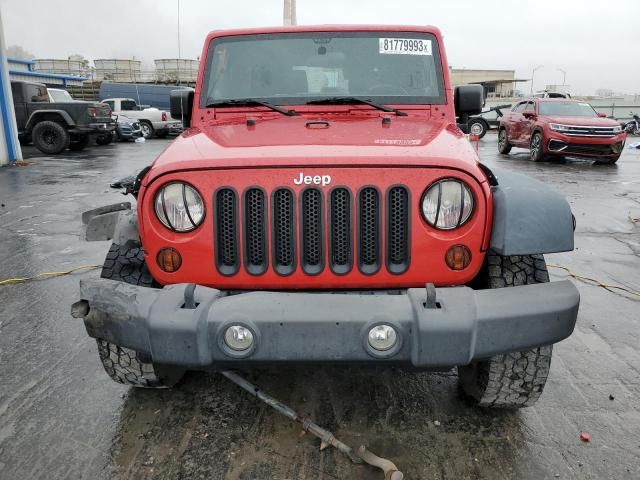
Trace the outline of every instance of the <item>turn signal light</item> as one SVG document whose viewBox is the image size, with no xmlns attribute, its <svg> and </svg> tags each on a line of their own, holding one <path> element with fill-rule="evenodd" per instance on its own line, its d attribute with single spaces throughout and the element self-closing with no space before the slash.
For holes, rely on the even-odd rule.
<svg viewBox="0 0 640 480">
<path fill-rule="evenodd" d="M 447 250 L 445 257 L 445 261 L 448 266 L 453 270 L 463 270 L 470 264 L 471 260 L 471 252 L 466 246 L 462 245 L 454 245 Z"/>
<path fill-rule="evenodd" d="M 182 261 L 181 256 L 178 251 L 171 247 L 167 247 L 160 250 L 157 256 L 157 262 L 160 268 L 164 271 L 168 273 L 172 273 L 177 271 L 180 267 Z"/>
</svg>

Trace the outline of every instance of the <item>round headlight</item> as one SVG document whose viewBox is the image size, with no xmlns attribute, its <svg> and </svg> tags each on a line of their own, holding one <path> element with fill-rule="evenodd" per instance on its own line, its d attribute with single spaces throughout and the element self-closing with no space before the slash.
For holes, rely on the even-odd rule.
<svg viewBox="0 0 640 480">
<path fill-rule="evenodd" d="M 442 230 L 449 230 L 454 229 L 463 225 L 469 220 L 473 212 L 474 206 L 473 196 L 470 189 L 464 182 L 454 179 L 443 179 L 433 184 L 428 188 L 423 196 L 421 206 L 423 215 L 428 224 L 435 228 Z"/>
<path fill-rule="evenodd" d="M 178 232 L 188 232 L 193 230 L 201 224 L 204 218 L 205 212 L 204 203 L 201 196 L 194 188 L 187 184 L 179 182 L 174 182 L 164 186 L 156 193 L 155 202 L 155 212 L 159 220 L 163 225 L 171 230 Z"/>
</svg>

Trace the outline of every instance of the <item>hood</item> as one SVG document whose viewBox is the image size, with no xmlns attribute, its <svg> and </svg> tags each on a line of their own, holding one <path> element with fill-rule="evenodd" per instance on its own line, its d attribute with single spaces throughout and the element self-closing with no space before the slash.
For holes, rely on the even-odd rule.
<svg viewBox="0 0 640 480">
<path fill-rule="evenodd" d="M 452 168 L 468 172 L 482 182 L 485 178 L 478 165 L 477 153 L 454 123 L 415 116 L 402 117 L 379 115 L 316 115 L 282 116 L 283 115 L 255 118 L 255 125 L 247 125 L 247 116 L 237 117 L 205 126 L 188 129 L 166 148 L 154 163 L 145 183 L 167 173 L 183 170 L 242 168 L 264 168 L 282 166 L 316 166 L 320 165 L 348 167 L 384 166 L 412 166 Z"/>
<path fill-rule="evenodd" d="M 574 126 L 589 126 L 606 127 L 617 126 L 620 124 L 616 120 L 608 118 L 600 117 L 572 116 L 544 116 L 545 119 L 552 123 L 559 123 Z"/>
</svg>

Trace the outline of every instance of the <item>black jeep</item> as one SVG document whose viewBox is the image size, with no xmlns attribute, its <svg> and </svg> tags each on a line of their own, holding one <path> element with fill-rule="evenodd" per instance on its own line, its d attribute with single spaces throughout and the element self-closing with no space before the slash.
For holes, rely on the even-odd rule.
<svg viewBox="0 0 640 480">
<path fill-rule="evenodd" d="M 11 83 L 17 126 L 21 144 L 27 144 L 32 142 L 37 149 L 46 154 L 58 154 L 62 152 L 68 147 L 72 150 L 81 150 L 88 145 L 93 136 L 113 131 L 115 124 L 112 119 L 109 106 L 103 103 L 79 101 L 67 102 L 50 102 L 46 85 L 38 83 L 22 81 L 12 81 Z"/>
</svg>

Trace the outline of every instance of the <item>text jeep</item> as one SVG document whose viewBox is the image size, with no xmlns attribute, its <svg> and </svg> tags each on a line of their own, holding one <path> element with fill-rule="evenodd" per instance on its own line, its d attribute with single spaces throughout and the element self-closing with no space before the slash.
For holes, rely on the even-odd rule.
<svg viewBox="0 0 640 480">
<path fill-rule="evenodd" d="M 415 369 L 446 370 L 456 366 L 465 392 L 482 406 L 513 407 L 530 405 L 539 397 L 547 377 L 553 344 L 572 334 L 579 306 L 579 294 L 571 281 L 550 282 L 542 254 L 573 250 L 573 216 L 565 199 L 538 182 L 506 171 L 492 171 L 480 164 L 476 153 L 457 125 L 456 118 L 479 113 L 483 103 L 481 86 L 451 87 L 441 33 L 434 27 L 341 26 L 214 31 L 206 41 L 195 91 L 174 91 L 171 112 L 188 127 L 152 164 L 127 185 L 138 201 L 135 212 L 124 203 L 84 213 L 87 240 L 113 240 L 99 280 L 81 281 L 81 298 L 71 312 L 83 318 L 88 334 L 98 340 L 99 354 L 107 372 L 116 382 L 147 387 L 172 386 L 187 369 L 215 369 L 301 362 L 391 364 Z"/>
</svg>

